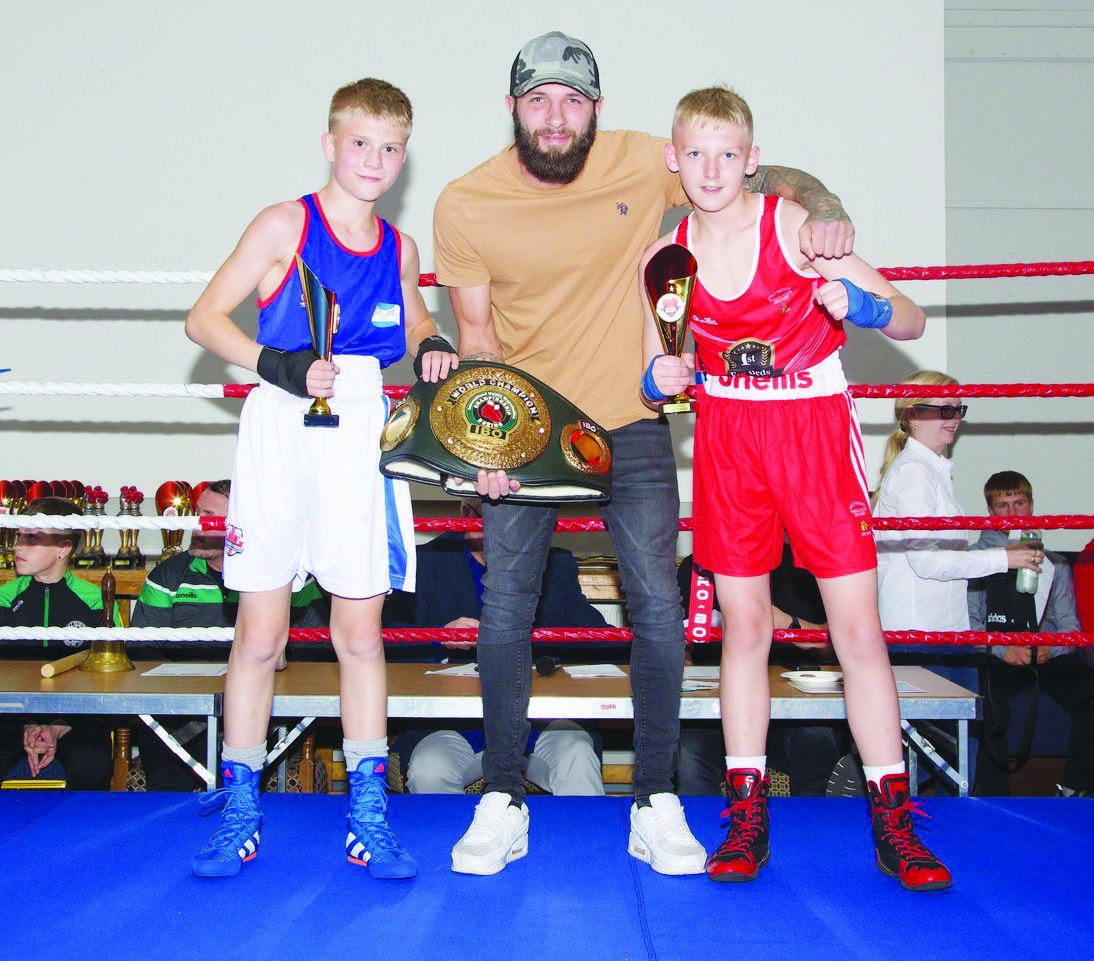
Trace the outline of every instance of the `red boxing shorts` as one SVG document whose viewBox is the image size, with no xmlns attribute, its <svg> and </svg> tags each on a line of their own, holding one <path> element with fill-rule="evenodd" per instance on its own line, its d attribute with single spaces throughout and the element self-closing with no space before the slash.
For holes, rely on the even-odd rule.
<svg viewBox="0 0 1094 961">
<path fill-rule="evenodd" d="M 779 565 L 784 531 L 788 532 L 796 563 L 820 578 L 833 578 L 873 569 L 877 566 L 861 437 L 853 400 L 845 388 L 838 393 L 816 396 L 817 383 L 839 355 L 833 355 L 804 374 L 823 374 L 802 385 L 803 373 L 776 378 L 710 378 L 696 423 L 694 465 L 694 554 L 696 563 L 716 573 L 744 577 L 766 574 Z M 843 373 L 829 378 L 837 387 Z M 756 381 L 767 383 L 757 392 Z"/>
</svg>

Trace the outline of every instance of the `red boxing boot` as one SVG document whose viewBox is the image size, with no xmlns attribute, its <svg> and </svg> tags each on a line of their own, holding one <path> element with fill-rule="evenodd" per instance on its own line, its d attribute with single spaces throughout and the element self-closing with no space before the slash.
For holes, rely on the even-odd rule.
<svg viewBox="0 0 1094 961">
<path fill-rule="evenodd" d="M 950 888 L 952 881 L 950 872 L 921 842 L 914 831 L 911 815 L 924 813 L 909 800 L 908 774 L 893 774 L 882 777 L 880 786 L 871 781 L 868 785 L 868 789 L 876 851 L 876 865 L 882 873 L 897 878 L 905 889 L 916 891 L 936 890 Z"/>
<path fill-rule="evenodd" d="M 729 818 L 730 822 L 725 842 L 706 860 L 706 874 L 712 880 L 722 882 L 753 881 L 770 858 L 768 799 L 770 795 L 770 781 L 765 775 L 762 779 L 757 769 L 734 769 L 727 772 L 729 808 L 721 813 L 723 818 Z"/>
</svg>

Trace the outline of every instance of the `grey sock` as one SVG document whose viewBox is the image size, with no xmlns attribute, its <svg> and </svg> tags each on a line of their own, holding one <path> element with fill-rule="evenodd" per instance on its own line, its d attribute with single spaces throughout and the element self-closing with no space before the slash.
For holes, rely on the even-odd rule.
<svg viewBox="0 0 1094 961">
<path fill-rule="evenodd" d="M 261 772 L 265 764 L 266 754 L 266 747 L 264 742 L 256 746 L 248 748 L 234 748 L 224 744 L 222 748 L 221 756 L 223 761 L 244 764 L 256 773 Z"/>
<path fill-rule="evenodd" d="M 381 758 L 386 759 L 388 755 L 388 743 L 386 737 L 372 740 L 359 740 L 343 739 L 343 750 L 347 773 L 356 771 L 362 760 L 368 758 Z"/>
</svg>

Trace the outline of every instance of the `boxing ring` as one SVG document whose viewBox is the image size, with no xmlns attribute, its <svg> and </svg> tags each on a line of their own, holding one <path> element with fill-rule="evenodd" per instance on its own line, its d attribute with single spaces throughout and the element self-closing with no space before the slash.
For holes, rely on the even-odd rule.
<svg viewBox="0 0 1094 961">
<path fill-rule="evenodd" d="M 1089 865 L 1094 862 L 1094 799 L 925 799 L 922 837 L 950 866 L 956 882 L 950 891 L 913 895 L 876 871 L 864 799 L 778 799 L 772 802 L 772 861 L 758 881 L 727 890 L 701 876 L 666 878 L 626 854 L 629 799 L 530 797 L 530 854 L 492 877 L 459 876 L 449 869 L 449 852 L 471 818 L 475 797 L 392 795 L 390 820 L 421 866 L 413 882 L 378 881 L 346 862 L 342 845 L 345 798 L 326 795 L 266 795 L 263 852 L 238 878 L 217 883 L 191 877 L 187 860 L 209 835 L 192 795 L 0 792 L 0 895 L 19 908 L 4 937 L 8 956 L 44 959 L 133 956 L 195 959 L 242 951 L 268 957 L 343 957 L 349 952 L 393 959 L 435 958 L 696 959 L 728 952 L 797 959 L 876 958 L 903 951 L 918 959 L 957 957 L 1087 959 L 1094 948 L 1094 918 L 1089 910 Z M 243 397 L 253 385 L 23 384 L 0 380 L 0 395 Z M 875 518 L 874 529 L 1094 529 L 1092 514 L 1008 518 Z M 198 272 L 0 270 L 0 282 L 67 283 L 203 283 L 210 275 Z M 889 643 L 1090 646 L 1094 635 L 969 632 L 886 632 Z M 1082 263 L 891 269 L 882 272 L 894 280 L 1094 273 L 1094 261 Z M 65 519 L 66 526 L 95 530 L 223 530 L 223 518 L 88 516 Z M 1091 397 L 1094 384 L 969 384 L 956 389 L 966 397 Z M 682 799 L 695 837 L 710 851 L 720 842 L 720 797 Z M 851 389 L 858 397 L 945 396 L 955 389 L 862 384 Z M 627 630 L 569 631 L 535 631 L 534 640 L 629 640 Z M 386 642 L 474 638 L 474 630 L 385 631 Z M 418 518 L 417 531 L 478 530 L 481 520 Z M 0 638 L 75 637 L 68 629 L 3 629 Z M 776 641 L 826 641 L 825 631 L 775 631 Z M 142 636 L 132 629 L 92 628 L 78 634 L 82 639 Z M 46 526 L 41 517 L 0 515 L 0 528 Z M 601 530 L 598 518 L 561 519 L 558 530 Z M 154 631 L 176 643 L 208 643 L 209 635 Z M 293 631 L 293 640 L 325 640 L 324 631 Z M 713 629 L 693 640 L 717 641 Z"/>
</svg>

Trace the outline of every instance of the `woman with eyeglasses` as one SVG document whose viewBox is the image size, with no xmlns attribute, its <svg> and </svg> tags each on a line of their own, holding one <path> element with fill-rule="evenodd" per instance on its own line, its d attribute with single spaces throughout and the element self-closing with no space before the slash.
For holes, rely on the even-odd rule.
<svg viewBox="0 0 1094 961">
<path fill-rule="evenodd" d="M 967 595 L 967 581 L 1019 567 L 1040 571 L 1041 549 L 1018 543 L 986 550 L 970 550 L 967 531 L 877 531 L 879 598 L 879 612 L 884 630 L 966 631 L 970 628 Z M 955 495 L 948 452 L 969 408 L 961 402 L 958 381 L 938 371 L 918 371 L 901 383 L 913 385 L 955 387 L 951 397 L 897 398 L 894 411 L 898 425 L 888 440 L 878 488 L 873 499 L 874 517 L 961 516 L 965 514 Z M 890 645 L 893 664 L 919 664 L 975 692 L 978 688 L 976 651 L 963 645 Z M 970 760 L 975 757 L 976 745 L 970 743 Z"/>
<path fill-rule="evenodd" d="M 874 535 L 878 545 L 879 609 L 884 630 L 968 630 L 967 580 L 1021 567 L 1039 571 L 1040 550 L 1020 543 L 989 550 L 970 551 L 967 531 L 879 531 Z M 954 386 L 954 397 L 897 398 L 894 411 L 898 426 L 890 436 L 873 505 L 875 517 L 960 516 L 965 514 L 954 493 L 951 462 L 947 454 L 969 408 L 960 401 L 957 380 L 938 371 L 918 371 L 901 383 L 913 385 Z"/>
</svg>

